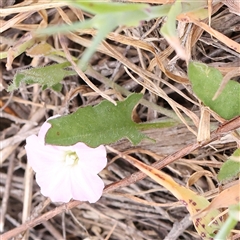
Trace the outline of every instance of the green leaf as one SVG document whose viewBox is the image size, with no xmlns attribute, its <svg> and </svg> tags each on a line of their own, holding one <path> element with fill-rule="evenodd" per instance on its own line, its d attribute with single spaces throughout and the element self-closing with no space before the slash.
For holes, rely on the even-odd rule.
<svg viewBox="0 0 240 240">
<path fill-rule="evenodd" d="M 162 33 L 164 37 L 177 37 L 176 24 L 176 18 L 182 11 L 182 5 L 180 1 L 178 0 L 171 6 L 171 7 L 167 15 L 167 20 L 166 22 L 161 29 L 161 33 Z"/>
<path fill-rule="evenodd" d="M 233 205 L 229 206 L 229 215 L 234 219 L 237 221 L 240 221 L 240 202 L 238 202 L 238 204 Z"/>
<path fill-rule="evenodd" d="M 205 64 L 193 61 L 189 63 L 188 69 L 188 73 L 189 79 L 192 84 L 193 91 L 200 100 L 207 106 L 214 111 L 219 115 L 225 119 L 229 120 L 236 116 L 240 115 L 240 85 L 238 82 L 230 80 L 222 92 L 216 100 L 212 100 L 214 96 L 220 85 L 221 81 L 223 77 L 220 71 L 212 67 L 210 67 Z"/>
<path fill-rule="evenodd" d="M 44 67 L 35 68 L 24 70 L 19 72 L 14 76 L 13 83 L 9 86 L 7 90 L 10 91 L 14 91 L 12 90 L 18 89 L 21 83 L 32 84 L 37 83 L 41 85 L 42 85 L 43 89 L 49 88 L 53 88 L 55 90 L 59 90 L 60 92 L 61 88 L 60 81 L 62 81 L 64 77 L 77 74 L 73 71 L 63 69 L 67 67 L 70 65 L 67 61 L 66 63 L 56 64 Z"/>
<path fill-rule="evenodd" d="M 240 202 L 239 204 L 233 205 L 229 207 L 229 215 L 226 221 L 225 221 L 217 235 L 215 236 L 214 240 L 224 239 L 228 239 L 229 233 L 230 235 L 231 230 L 233 230 L 237 224 L 239 220 L 240 208 Z"/>
<path fill-rule="evenodd" d="M 237 176 L 240 172 L 240 148 L 238 148 L 228 159 L 222 166 L 217 176 L 218 180 L 221 181 L 229 180 Z"/>
<path fill-rule="evenodd" d="M 54 91 L 59 92 L 60 92 L 62 88 L 62 84 L 60 83 L 58 83 L 56 84 L 51 87 Z"/>
<path fill-rule="evenodd" d="M 83 108 L 79 108 L 76 112 L 69 115 L 49 120 L 48 122 L 52 125 L 48 131 L 45 139 L 47 144 L 66 146 L 75 144 L 78 142 L 83 142 L 91 147 L 96 147 L 102 144 L 109 144 L 117 141 L 123 138 L 127 138 L 135 145 L 139 143 L 142 139 L 147 137 L 139 131 L 138 132 L 137 123 L 133 122 L 131 118 L 132 110 L 137 103 L 142 98 L 142 94 L 131 94 L 126 100 L 118 102 L 116 106 L 108 101 L 103 101 L 95 107 L 88 106 Z"/>
</svg>

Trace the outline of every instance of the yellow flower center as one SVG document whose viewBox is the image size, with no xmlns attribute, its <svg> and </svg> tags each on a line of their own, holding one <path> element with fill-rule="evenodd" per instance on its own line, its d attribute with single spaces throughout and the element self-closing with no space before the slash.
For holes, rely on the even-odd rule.
<svg viewBox="0 0 240 240">
<path fill-rule="evenodd" d="M 65 164 L 68 166 L 72 166 L 76 164 L 77 164 L 77 163 L 79 159 L 76 153 L 77 152 L 74 152 L 70 151 L 66 153 L 65 158 Z"/>
</svg>

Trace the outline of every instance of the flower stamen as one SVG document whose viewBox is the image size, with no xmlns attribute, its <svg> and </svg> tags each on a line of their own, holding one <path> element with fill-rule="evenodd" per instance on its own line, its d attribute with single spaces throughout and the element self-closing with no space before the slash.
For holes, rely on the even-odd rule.
<svg viewBox="0 0 240 240">
<path fill-rule="evenodd" d="M 75 152 L 69 151 L 71 152 L 67 152 L 65 156 L 65 164 L 68 166 L 72 166 L 76 164 L 78 164 L 76 163 L 80 160 L 79 159 L 77 155 L 76 152 Z"/>
</svg>

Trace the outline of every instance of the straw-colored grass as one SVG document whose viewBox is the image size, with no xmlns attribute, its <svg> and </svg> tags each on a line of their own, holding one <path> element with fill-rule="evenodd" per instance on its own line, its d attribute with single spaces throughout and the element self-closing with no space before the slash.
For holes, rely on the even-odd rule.
<svg viewBox="0 0 240 240">
<path fill-rule="evenodd" d="M 219 127 L 223 120 L 215 115 L 211 116 L 211 125 L 209 115 L 192 92 L 186 72 L 186 63 L 180 59 L 158 31 L 165 19 L 161 18 L 142 23 L 140 27 L 130 28 L 120 27 L 107 35 L 106 40 L 99 45 L 86 72 L 82 72 L 77 66 L 73 66 L 78 75 L 64 79 L 63 89 L 60 94 L 50 90 L 42 91 L 40 85 L 27 86 L 23 84 L 17 92 L 9 93 L 5 90 L 11 82 L 15 73 L 22 69 L 46 65 L 62 61 L 61 57 L 52 57 L 32 49 L 46 42 L 69 60 L 73 57 L 79 58 L 84 49 L 91 46 L 91 38 L 97 33 L 93 28 L 67 34 L 63 40 L 57 35 L 31 41 L 31 33 L 40 28 L 63 22 L 70 23 L 90 16 L 81 10 L 66 6 L 65 2 L 48 0 L 40 1 L 18 1 L 3 1 L 0 11 L 0 25 L 1 29 L 0 48 L 2 58 L 0 63 L 1 93 L 1 160 L 1 182 L 0 189 L 1 205 L 0 228 L 2 239 L 42 239 L 46 240 L 61 239 L 122 240 L 185 239 L 200 239 L 185 208 L 164 188 L 134 169 L 128 162 L 118 156 L 118 152 L 133 156 L 148 164 L 155 163 L 156 168 L 161 168 L 183 186 L 187 186 L 210 199 L 218 195 L 219 191 L 237 183 L 236 179 L 220 187 L 215 178 L 222 164 L 240 144 L 240 138 L 234 131 L 240 119 L 235 120 L 235 125 L 227 124 L 214 133 L 210 131 Z M 143 92 L 144 96 L 134 113 L 134 121 L 141 122 L 172 118 L 180 120 L 181 124 L 172 127 L 144 131 L 157 142 L 145 141 L 133 148 L 128 140 L 122 140 L 108 147 L 108 166 L 100 174 L 106 185 L 102 198 L 96 204 L 91 204 L 72 201 L 66 204 L 57 204 L 42 196 L 36 183 L 32 169 L 28 166 L 24 147 L 26 137 L 32 134 L 37 134 L 42 123 L 49 117 L 55 114 L 64 114 L 73 112 L 81 106 L 95 105 L 105 98 L 113 102 L 124 99 L 131 92 Z M 191 14 L 186 22 L 183 16 L 179 16 L 177 29 L 187 55 L 193 59 L 206 63 L 219 69 L 223 75 L 232 71 L 236 72 L 240 65 L 239 58 L 239 44 L 240 40 L 239 29 L 240 17 L 221 2 L 212 6 L 211 22 L 196 20 Z M 126 2 L 167 3 L 174 1 L 130 1 Z M 240 232 L 236 229 L 231 239 L 240 239 Z"/>
</svg>

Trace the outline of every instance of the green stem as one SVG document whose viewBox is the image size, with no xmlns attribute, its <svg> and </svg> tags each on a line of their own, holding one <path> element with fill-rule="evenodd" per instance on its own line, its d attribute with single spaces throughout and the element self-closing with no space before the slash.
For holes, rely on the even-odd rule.
<svg viewBox="0 0 240 240">
<path fill-rule="evenodd" d="M 234 229 L 234 228 L 236 225 L 238 221 L 230 216 L 229 216 L 226 221 L 221 228 L 217 234 L 214 238 L 214 240 L 218 240 L 220 239 L 224 240 L 228 238 L 227 237 L 232 229 Z"/>
<path fill-rule="evenodd" d="M 171 121 L 165 122 L 146 122 L 137 124 L 137 128 L 142 131 L 151 129 L 164 128 L 175 126 L 179 124 L 180 123 L 174 122 L 170 120 Z"/>
</svg>

